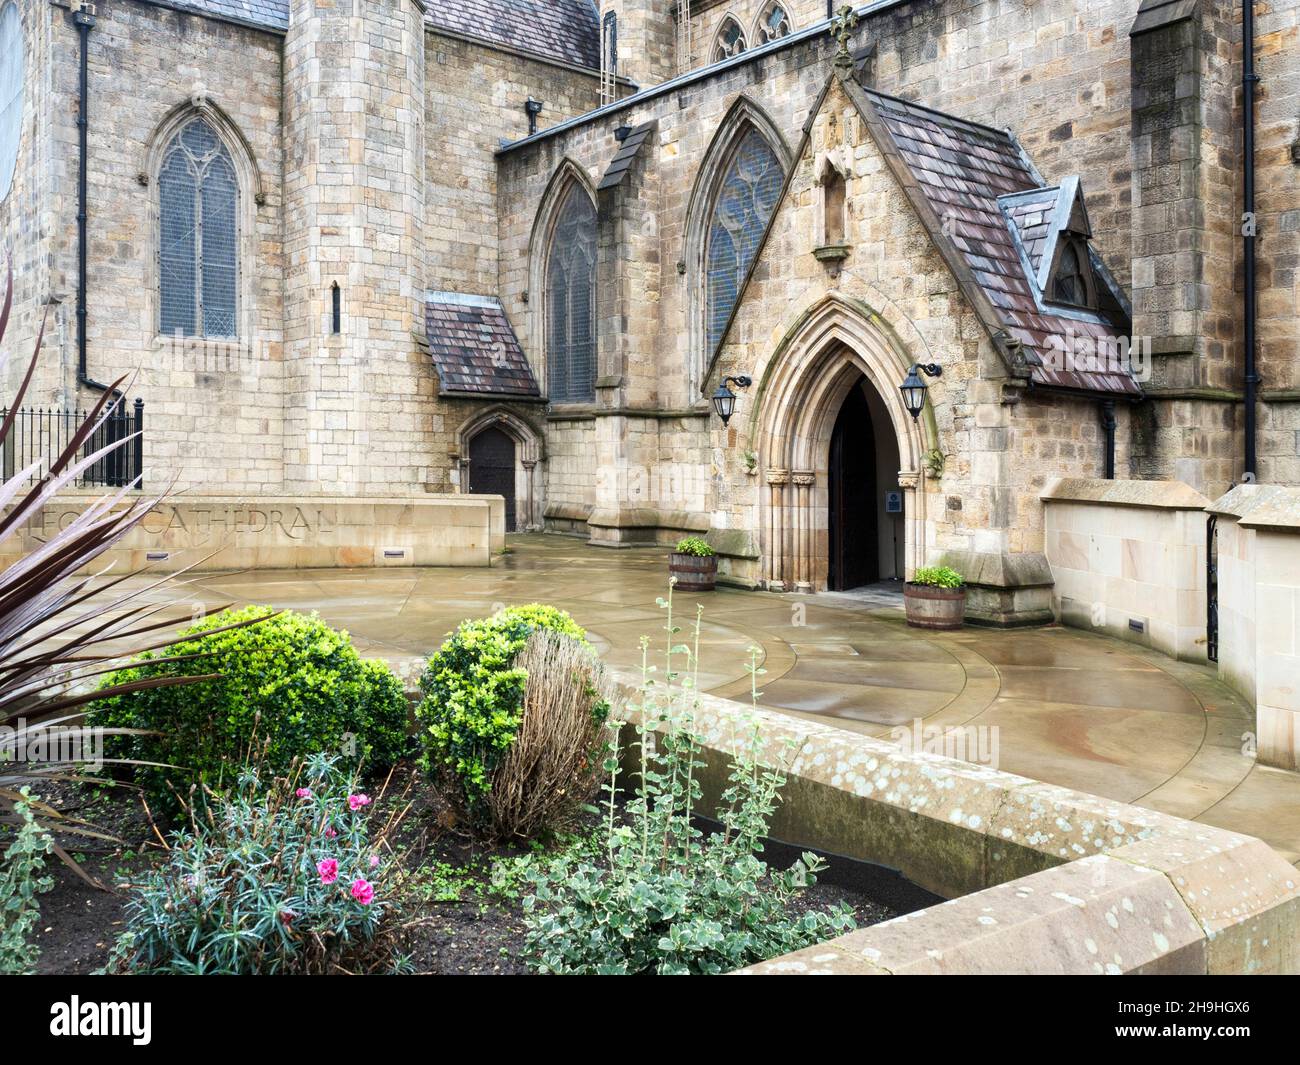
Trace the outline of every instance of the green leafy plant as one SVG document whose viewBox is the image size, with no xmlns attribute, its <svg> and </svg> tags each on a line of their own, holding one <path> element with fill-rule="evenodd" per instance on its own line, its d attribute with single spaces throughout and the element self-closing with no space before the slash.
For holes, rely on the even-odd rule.
<svg viewBox="0 0 1300 1065">
<path fill-rule="evenodd" d="M 281 613 L 257 606 L 216 614 L 187 629 L 157 658 L 146 652 L 130 667 L 106 677 L 104 684 L 114 686 L 177 676 L 201 668 L 213 674 L 186 688 L 164 687 L 133 691 L 102 700 L 92 723 L 142 731 L 112 743 L 143 764 L 136 766 L 136 780 L 166 809 L 175 811 L 175 797 L 169 782 L 182 789 L 197 783 L 218 790 L 232 782 L 255 742 L 264 746 L 263 768 L 272 775 L 286 772 L 294 759 L 327 751 L 380 766 L 392 764 L 408 748 L 408 704 L 400 681 L 382 661 L 361 659 L 346 632 L 330 628 L 316 615 Z"/>
<path fill-rule="evenodd" d="M 536 972 L 586 974 L 715 974 L 802 948 L 853 928 L 852 910 L 843 906 L 797 914 L 791 905 L 825 865 L 811 852 L 785 870 L 772 870 L 759 856 L 786 776 L 760 759 L 761 741 L 757 727 L 735 740 L 727 787 L 721 797 L 720 830 L 705 835 L 691 820 L 701 807 L 702 742 L 692 731 L 698 673 L 701 610 L 697 610 L 693 646 L 677 645 L 670 594 L 659 602 L 668 613 L 664 685 L 656 686 L 644 638 L 641 718 L 630 753 L 614 747 L 603 765 L 607 774 L 600 859 L 570 853 L 528 869 L 534 893 L 525 898 L 526 960 Z M 629 753 L 638 785 L 620 812 L 618 778 L 622 754 Z M 751 693 L 757 700 L 758 651 L 750 650 Z M 691 676 L 679 679 L 672 662 L 679 654 L 687 659 Z"/>
<path fill-rule="evenodd" d="M 202 811 L 189 807 L 190 827 L 171 835 L 165 861 L 131 889 L 126 910 L 127 928 L 117 942 L 105 971 L 174 974 L 315 974 L 333 972 L 384 972 L 404 964 L 395 952 L 401 936 L 392 901 L 399 895 L 385 855 L 392 822 L 377 836 L 369 832 L 370 798 L 361 792 L 357 778 L 343 772 L 336 757 L 315 755 L 283 777 L 266 782 L 256 763 L 242 769 L 236 786 L 226 795 L 210 794 Z"/>
<path fill-rule="evenodd" d="M 676 553 L 705 558 L 716 556 L 716 551 L 701 537 L 686 537 L 678 541 L 675 549 Z"/>
<path fill-rule="evenodd" d="M 420 683 L 424 696 L 416 710 L 428 768 L 437 775 L 447 798 L 477 831 L 497 836 L 530 836 L 562 826 L 599 785 L 599 732 L 608 711 L 603 672 L 583 631 L 566 612 L 539 604 L 507 608 L 490 618 L 463 622 L 428 662 Z"/>
<path fill-rule="evenodd" d="M 946 565 L 937 567 L 919 567 L 915 571 L 910 583 L 921 585 L 952 589 L 963 587 L 964 579 L 960 573 Z"/>
<path fill-rule="evenodd" d="M 42 875 L 47 855 L 53 851 L 53 840 L 36 822 L 31 811 L 32 798 L 28 788 L 22 787 L 13 811 L 20 825 L 4 852 L 0 870 L 0 975 L 20 975 L 32 972 L 39 957 L 39 948 L 29 942 L 29 937 L 39 918 L 39 895 L 52 888 L 53 878 Z"/>
</svg>

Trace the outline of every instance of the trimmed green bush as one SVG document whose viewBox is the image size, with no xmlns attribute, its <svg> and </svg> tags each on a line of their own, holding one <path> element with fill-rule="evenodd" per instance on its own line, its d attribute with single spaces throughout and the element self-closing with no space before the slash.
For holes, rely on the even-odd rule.
<svg viewBox="0 0 1300 1065">
<path fill-rule="evenodd" d="M 713 557 L 717 552 L 701 537 L 686 537 L 679 541 L 675 549 L 676 553 L 688 555 L 695 557 Z"/>
<path fill-rule="evenodd" d="M 424 696 L 416 710 L 427 767 L 441 778 L 447 797 L 478 827 L 488 827 L 491 819 L 486 801 L 494 775 L 515 741 L 521 726 L 528 673 L 516 663 L 532 632 L 541 629 L 572 638 L 589 650 L 585 632 L 567 613 L 540 603 L 506 608 L 490 618 L 464 621 L 428 662 L 420 683 Z M 591 691 L 592 713 L 602 720 L 607 708 L 596 691 Z"/>
<path fill-rule="evenodd" d="M 250 607 L 215 615 L 183 631 L 175 645 L 139 656 L 131 667 L 106 677 L 104 687 L 151 677 L 220 673 L 219 678 L 187 685 L 143 690 L 105 699 L 91 719 L 93 725 L 151 730 L 156 734 L 108 738 L 120 756 L 177 767 L 136 766 L 136 779 L 166 810 L 174 809 L 168 778 L 181 792 L 197 781 L 219 791 L 233 784 L 255 740 L 265 773 L 287 773 L 293 760 L 324 752 L 341 755 L 353 764 L 389 765 L 408 748 L 408 704 L 401 683 L 383 661 L 361 659 L 346 632 L 330 628 L 318 616 L 287 612 L 276 615 L 270 607 Z M 266 618 L 258 623 L 222 632 L 211 632 L 252 617 Z M 180 662 L 157 662 L 164 657 L 201 656 Z"/>
<path fill-rule="evenodd" d="M 960 588 L 964 583 L 964 579 L 960 573 L 946 565 L 937 567 L 921 567 L 917 568 L 912 579 L 912 583 L 922 585 L 952 589 Z"/>
</svg>

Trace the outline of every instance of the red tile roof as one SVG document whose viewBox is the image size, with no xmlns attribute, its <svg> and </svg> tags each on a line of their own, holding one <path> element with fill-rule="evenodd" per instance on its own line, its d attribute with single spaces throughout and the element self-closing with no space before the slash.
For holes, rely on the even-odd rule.
<svg viewBox="0 0 1300 1065">
<path fill-rule="evenodd" d="M 426 336 L 443 394 L 540 396 L 540 389 L 500 303 L 495 298 L 444 292 L 430 292 L 426 304 Z"/>
<path fill-rule="evenodd" d="M 1060 309 L 1044 304 L 1034 276 L 1049 235 L 1046 226 L 1056 208 L 1057 188 L 1045 186 L 1010 132 L 1000 131 L 873 91 L 862 90 L 879 119 L 868 115 L 868 124 L 886 135 L 941 229 L 933 238 L 950 242 L 996 320 L 986 324 L 1020 342 L 1031 369 L 1031 380 L 1038 385 L 1105 394 L 1140 395 L 1141 391 L 1129 370 L 1110 356 L 1117 338 L 1126 337 L 1130 327 L 1119 315 Z M 1034 191 L 1043 195 L 1016 197 L 1009 213 L 998 198 Z M 1122 293 L 1107 301 L 1123 306 Z M 1018 238 L 1024 242 L 1025 257 L 1018 245 Z"/>
</svg>

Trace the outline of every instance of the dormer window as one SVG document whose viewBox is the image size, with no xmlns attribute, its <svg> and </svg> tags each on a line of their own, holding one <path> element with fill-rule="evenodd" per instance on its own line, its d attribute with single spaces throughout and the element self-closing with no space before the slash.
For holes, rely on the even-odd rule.
<svg viewBox="0 0 1300 1065">
<path fill-rule="evenodd" d="M 720 62 L 740 54 L 747 50 L 747 44 L 743 30 L 739 23 L 729 15 L 724 21 L 719 31 L 715 44 L 713 54 L 713 62 Z"/>
<path fill-rule="evenodd" d="M 1076 234 L 1062 233 L 1059 240 L 1059 252 L 1050 287 L 1050 299 L 1054 302 L 1095 310 L 1096 304 L 1095 291 L 1089 261 L 1087 246 L 1084 240 Z"/>
</svg>

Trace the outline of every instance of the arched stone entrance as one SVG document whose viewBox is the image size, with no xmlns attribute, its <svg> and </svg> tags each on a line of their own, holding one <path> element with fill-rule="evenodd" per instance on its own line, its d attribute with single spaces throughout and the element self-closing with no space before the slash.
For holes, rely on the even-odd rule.
<svg viewBox="0 0 1300 1065">
<path fill-rule="evenodd" d="M 506 532 L 534 531 L 541 528 L 543 510 L 541 461 L 543 457 L 541 435 L 514 411 L 504 407 L 491 407 L 461 425 L 453 458 L 457 472 L 459 491 L 466 493 L 500 494 L 506 499 Z"/>
<path fill-rule="evenodd" d="M 899 467 L 898 449 L 883 401 L 865 377 L 859 377 L 844 398 L 831 434 L 827 471 L 828 513 L 827 587 L 832 590 L 845 590 L 903 577 L 904 510 L 897 482 Z"/>
<path fill-rule="evenodd" d="M 765 484 L 761 503 L 762 583 L 770 590 L 821 591 L 832 585 L 831 458 L 837 423 L 849 400 L 851 410 L 860 402 L 870 415 L 873 449 L 871 514 L 859 514 L 876 532 L 876 569 L 883 575 L 909 576 L 923 557 L 926 500 L 923 457 L 936 446 L 932 418 L 914 422 L 904 408 L 897 388 L 914 359 L 880 320 L 838 296 L 830 296 L 804 315 L 800 324 L 779 345 L 759 386 L 755 432 Z M 900 492 L 901 515 L 888 519 L 886 492 Z M 837 530 L 841 537 L 854 531 L 843 527 Z M 858 456 L 858 478 L 865 458 Z"/>
</svg>

